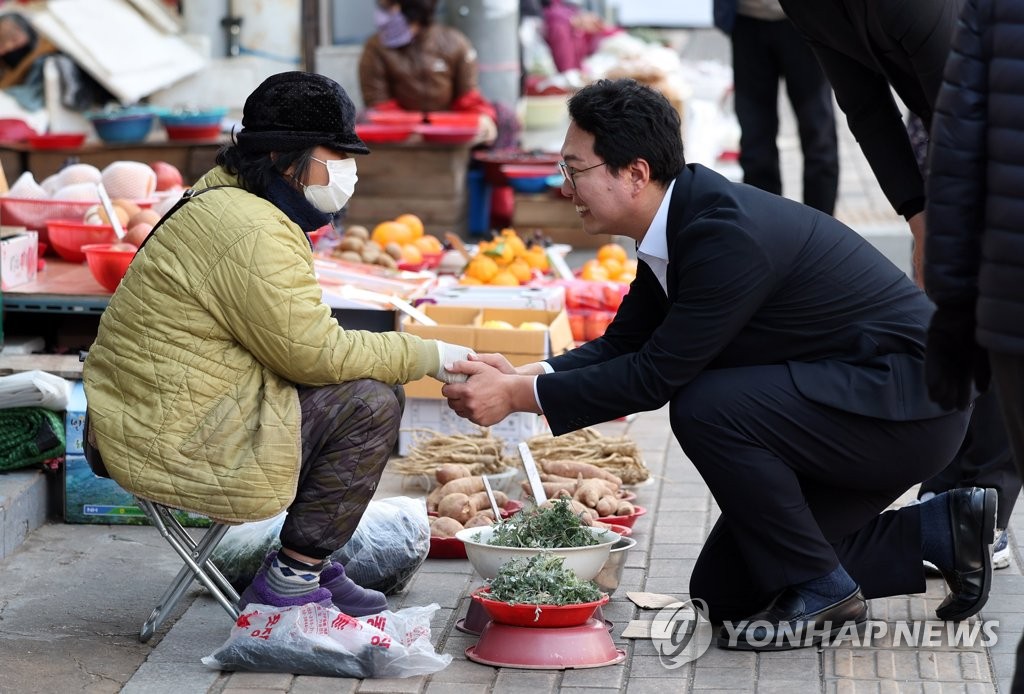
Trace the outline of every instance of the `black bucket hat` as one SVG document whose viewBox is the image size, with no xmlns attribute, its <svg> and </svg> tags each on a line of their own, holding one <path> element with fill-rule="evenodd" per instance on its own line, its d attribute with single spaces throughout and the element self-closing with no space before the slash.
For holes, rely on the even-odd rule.
<svg viewBox="0 0 1024 694">
<path fill-rule="evenodd" d="M 321 145 L 334 150 L 358 154 L 369 154 L 370 150 L 355 133 L 355 107 L 348 95 L 336 81 L 316 73 L 293 71 L 273 75 L 260 84 L 246 100 L 243 108 L 242 129 L 236 136 L 237 144 L 241 150 L 256 153 L 279 151 L 291 151 Z"/>
</svg>

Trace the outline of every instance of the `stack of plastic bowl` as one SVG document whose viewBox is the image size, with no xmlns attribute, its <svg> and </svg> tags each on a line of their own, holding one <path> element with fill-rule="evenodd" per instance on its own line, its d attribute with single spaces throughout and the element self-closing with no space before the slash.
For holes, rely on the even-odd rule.
<svg viewBox="0 0 1024 694">
<path fill-rule="evenodd" d="M 156 116 L 153 110 L 147 107 L 131 107 L 122 109 L 87 112 L 86 117 L 90 120 L 99 138 L 106 143 L 135 143 L 144 141 L 150 133 Z"/>
<path fill-rule="evenodd" d="M 224 107 L 214 108 L 184 108 L 160 111 L 160 118 L 169 140 L 179 141 L 183 140 L 200 141 L 218 139 L 221 135 L 223 119 L 227 113 L 228 109 Z"/>
</svg>

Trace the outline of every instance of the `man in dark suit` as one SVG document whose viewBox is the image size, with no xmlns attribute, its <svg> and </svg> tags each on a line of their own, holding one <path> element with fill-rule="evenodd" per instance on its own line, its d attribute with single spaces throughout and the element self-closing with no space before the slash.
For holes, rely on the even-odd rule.
<svg viewBox="0 0 1024 694">
<path fill-rule="evenodd" d="M 732 183 L 701 165 L 685 165 L 678 114 L 661 94 L 632 80 L 599 81 L 582 89 L 569 100 L 570 125 L 562 148 L 563 194 L 572 198 L 587 234 L 621 234 L 636 240 L 639 274 L 604 336 L 556 358 L 515 368 L 499 355 L 481 355 L 451 368 L 470 375 L 468 382 L 442 389 L 454 412 L 486 426 L 516 411 L 544 413 L 555 435 L 669 403 L 672 430 L 723 510 L 692 572 L 689 595 L 706 601 L 712 621 L 737 622 L 720 631 L 720 646 L 756 649 L 810 645 L 866 618 L 866 598 L 925 591 L 923 558 L 942 569 L 951 591 L 936 612 L 941 619 L 962 619 L 979 612 L 987 597 L 992 570 L 987 549 L 994 527 L 995 495 L 991 490 L 957 489 L 921 504 L 883 513 L 887 506 L 912 485 L 936 472 L 951 458 L 964 436 L 969 413 L 942 409 L 927 398 L 923 347 L 932 305 L 910 279 L 852 230 L 817 210 L 746 185 Z"/>
</svg>

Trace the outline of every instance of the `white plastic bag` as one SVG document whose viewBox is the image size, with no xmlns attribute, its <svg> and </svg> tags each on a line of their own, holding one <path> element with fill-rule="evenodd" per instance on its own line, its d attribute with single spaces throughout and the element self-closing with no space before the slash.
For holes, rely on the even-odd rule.
<svg viewBox="0 0 1024 694">
<path fill-rule="evenodd" d="M 72 386 L 71 382 L 61 377 L 39 370 L 34 370 L 0 377 L 0 408 L 39 407 L 55 411 L 62 411 L 66 409 L 71 395 Z"/>
<path fill-rule="evenodd" d="M 389 595 L 404 589 L 427 556 L 430 546 L 429 520 L 424 499 L 400 496 L 371 501 L 360 520 L 356 530 L 345 546 L 334 552 L 330 557 L 346 566 L 346 575 L 362 587 L 377 590 Z M 249 584 L 259 569 L 267 552 L 280 547 L 279 534 L 287 514 L 284 512 L 270 519 L 231 527 L 214 552 L 212 561 L 239 591 Z"/>
<path fill-rule="evenodd" d="M 303 675 L 363 678 L 399 678 L 433 673 L 444 669 L 452 660 L 452 655 L 436 653 L 430 641 L 430 619 L 440 606 L 436 603 L 423 607 L 412 607 L 356 619 L 330 607 L 312 603 L 296 607 L 281 608 L 251 604 L 236 622 L 226 643 L 201 661 L 210 668 L 229 671 L 275 672 Z"/>
</svg>

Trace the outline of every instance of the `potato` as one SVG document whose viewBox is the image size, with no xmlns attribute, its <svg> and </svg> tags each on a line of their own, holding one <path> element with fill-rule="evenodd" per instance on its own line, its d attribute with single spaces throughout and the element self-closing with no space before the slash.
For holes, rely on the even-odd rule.
<svg viewBox="0 0 1024 694">
<path fill-rule="evenodd" d="M 390 242 L 385 245 L 384 250 L 388 255 L 396 260 L 401 260 L 403 252 L 401 245 L 395 242 Z"/>
<path fill-rule="evenodd" d="M 485 512 L 481 512 L 476 514 L 465 523 L 465 528 L 482 527 L 493 525 L 494 521 L 491 516 L 494 515 L 489 511 Z"/>
<path fill-rule="evenodd" d="M 465 523 L 475 514 L 477 510 L 467 494 L 459 492 L 445 495 L 438 503 L 438 515 L 453 518 L 461 523 Z"/>
<path fill-rule="evenodd" d="M 347 235 L 340 240 L 338 247 L 343 251 L 361 252 L 364 247 L 364 241 L 356 237 L 351 237 Z"/>
<path fill-rule="evenodd" d="M 345 235 L 350 237 L 365 240 L 369 239 L 370 235 L 365 226 L 359 225 L 351 225 L 346 228 Z"/>
<path fill-rule="evenodd" d="M 463 525 L 459 522 L 449 517 L 440 516 L 431 520 L 429 527 L 431 536 L 439 538 L 449 538 L 454 537 L 457 532 L 463 529 Z"/>
<path fill-rule="evenodd" d="M 466 466 L 453 463 L 446 463 L 439 466 L 435 470 L 435 477 L 439 484 L 443 485 L 452 480 L 470 476 L 470 472 Z"/>
<path fill-rule="evenodd" d="M 392 257 L 386 253 L 381 253 L 376 260 L 376 264 L 382 267 L 385 267 L 393 269 L 397 268 L 397 261 Z"/>
<path fill-rule="evenodd" d="M 342 260 L 349 262 L 356 263 L 362 263 L 363 261 L 361 256 L 357 252 L 351 251 L 343 251 L 338 257 Z"/>
</svg>

